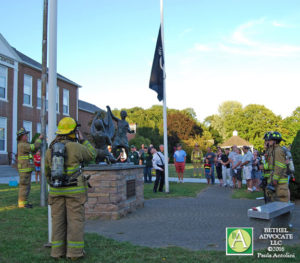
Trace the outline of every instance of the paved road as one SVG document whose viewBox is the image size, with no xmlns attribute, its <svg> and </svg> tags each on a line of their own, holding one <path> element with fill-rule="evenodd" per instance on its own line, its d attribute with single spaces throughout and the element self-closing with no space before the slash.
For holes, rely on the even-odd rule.
<svg viewBox="0 0 300 263">
<path fill-rule="evenodd" d="M 91 220 L 86 223 L 86 232 L 95 232 L 107 237 L 120 241 L 128 241 L 134 244 L 151 247 L 158 247 L 177 246 L 195 250 L 225 250 L 225 229 L 229 226 L 236 227 L 249 226 L 247 214 L 247 209 L 264 203 L 260 200 L 247 200 L 231 199 L 232 190 L 218 187 L 219 186 L 210 186 L 195 198 L 174 198 L 146 200 L 144 209 L 140 209 L 126 217 L 116 221 Z M 290 243 L 300 243 L 300 220 L 295 220 L 300 218 L 300 206 L 297 205 L 292 221 L 296 230 L 295 235 L 295 239 Z M 255 248 L 267 247 L 267 243 L 259 242 L 255 242 Z"/>
</svg>

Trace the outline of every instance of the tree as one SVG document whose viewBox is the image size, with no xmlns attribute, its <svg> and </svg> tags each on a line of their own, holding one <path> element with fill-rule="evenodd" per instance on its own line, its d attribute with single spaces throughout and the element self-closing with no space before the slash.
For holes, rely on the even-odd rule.
<svg viewBox="0 0 300 263">
<path fill-rule="evenodd" d="M 150 139 L 146 138 L 142 137 L 144 136 L 137 135 L 137 136 L 134 137 L 136 138 L 131 139 L 129 142 L 130 145 L 135 145 L 138 150 L 139 148 L 142 144 L 143 144 L 148 147 L 149 147 L 149 146 L 151 143 Z"/>
<path fill-rule="evenodd" d="M 242 104 L 240 102 L 234 101 L 226 101 L 219 105 L 219 106 L 218 110 L 220 118 L 224 120 L 227 118 L 225 117 L 232 115 L 237 110 L 241 110 L 242 108 Z"/>
<path fill-rule="evenodd" d="M 168 126 L 168 136 L 172 136 L 176 135 L 177 136 L 179 140 L 186 140 L 196 135 L 201 135 L 203 130 L 199 124 L 189 116 L 181 112 L 177 112 L 168 114 L 167 120 L 168 118 L 168 121 L 167 128 Z"/>
<path fill-rule="evenodd" d="M 291 151 L 295 168 L 295 182 L 291 182 L 290 185 L 291 196 L 293 199 L 300 198 L 300 131 L 298 131 L 296 136 L 293 142 L 291 147 Z"/>
<path fill-rule="evenodd" d="M 285 140 L 285 145 L 291 145 L 297 133 L 300 129 L 300 107 L 297 107 L 293 112 L 291 116 L 285 118 L 282 122 L 281 131 L 282 131 L 282 135 Z"/>
<path fill-rule="evenodd" d="M 225 129 L 226 129 L 227 137 L 231 136 L 233 131 L 236 130 L 239 132 L 239 136 L 243 138 L 253 144 L 256 149 L 262 150 L 264 142 L 263 140 L 264 134 L 268 131 L 280 131 L 281 117 L 274 114 L 273 112 L 262 105 L 251 104 L 242 109 L 236 109 L 232 114 L 227 117 L 224 123 Z"/>
<path fill-rule="evenodd" d="M 224 140 L 228 137 L 228 133 L 224 124 L 225 124 L 226 119 L 230 118 L 236 111 L 242 110 L 242 105 L 240 102 L 234 101 L 226 101 L 219 105 L 218 112 L 218 114 L 212 115 L 206 118 L 205 121 L 209 126 L 210 127 L 217 131 L 217 132 L 220 136 L 221 134 L 222 140 Z"/>
</svg>

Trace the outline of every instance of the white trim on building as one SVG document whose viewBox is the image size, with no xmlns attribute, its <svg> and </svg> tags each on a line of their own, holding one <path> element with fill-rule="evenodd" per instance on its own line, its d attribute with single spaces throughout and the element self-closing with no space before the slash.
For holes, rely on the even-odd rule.
<svg viewBox="0 0 300 263">
<path fill-rule="evenodd" d="M 25 121 L 24 119 L 23 124 L 23 126 L 26 131 L 29 131 L 28 138 L 29 143 L 32 139 L 33 134 L 32 133 L 32 122 L 30 121 Z"/>
<path fill-rule="evenodd" d="M 23 105 L 26 106 L 32 107 L 32 83 L 33 77 L 30 75 L 24 74 L 24 78 L 23 93 Z"/>
<path fill-rule="evenodd" d="M 0 117 L 0 153 L 3 154 L 7 154 L 7 118 L 3 117 Z"/>
<path fill-rule="evenodd" d="M 70 107 L 69 102 L 69 90 L 67 89 L 63 89 L 63 115 L 68 116 L 69 116 L 70 109 L 68 108 Z"/>
<path fill-rule="evenodd" d="M 8 70 L 7 66 L 1 65 L 0 63 L 0 100 L 3 101 L 8 101 L 7 93 L 8 87 Z"/>
</svg>

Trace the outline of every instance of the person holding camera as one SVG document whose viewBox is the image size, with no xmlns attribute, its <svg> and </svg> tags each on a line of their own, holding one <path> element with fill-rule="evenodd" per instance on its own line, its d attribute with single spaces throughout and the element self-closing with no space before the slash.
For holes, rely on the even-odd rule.
<svg viewBox="0 0 300 263">
<path fill-rule="evenodd" d="M 84 256 L 84 204 L 87 200 L 87 181 L 81 173 L 81 164 L 89 162 L 96 158 L 97 152 L 89 142 L 85 140 L 82 134 L 78 129 L 78 124 L 72 117 L 66 117 L 60 120 L 56 134 L 56 138 L 52 141 L 46 153 L 45 164 L 46 178 L 50 186 L 48 200 L 49 205 L 51 205 L 52 227 L 52 240 L 51 257 L 56 259 L 66 257 L 74 260 Z"/>
</svg>

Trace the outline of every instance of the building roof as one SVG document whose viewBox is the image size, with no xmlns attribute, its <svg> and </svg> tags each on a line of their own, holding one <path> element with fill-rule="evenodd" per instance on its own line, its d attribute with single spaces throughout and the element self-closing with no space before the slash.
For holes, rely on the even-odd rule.
<svg viewBox="0 0 300 263">
<path fill-rule="evenodd" d="M 12 48 L 17 54 L 20 58 L 21 60 L 20 62 L 25 64 L 31 67 L 39 70 L 42 71 L 42 64 L 41 64 L 38 62 L 27 56 L 13 47 Z M 80 85 L 61 75 L 57 73 L 57 78 L 68 83 L 78 87 L 82 87 Z"/>
<path fill-rule="evenodd" d="M 254 146 L 249 143 L 249 142 L 242 138 L 236 135 L 234 136 L 233 136 L 220 145 L 220 147 L 232 147 L 233 145 L 242 146 Z"/>
<path fill-rule="evenodd" d="M 89 112 L 94 114 L 97 111 L 104 111 L 95 105 L 81 100 L 78 100 L 78 109 L 81 110 Z"/>
</svg>

